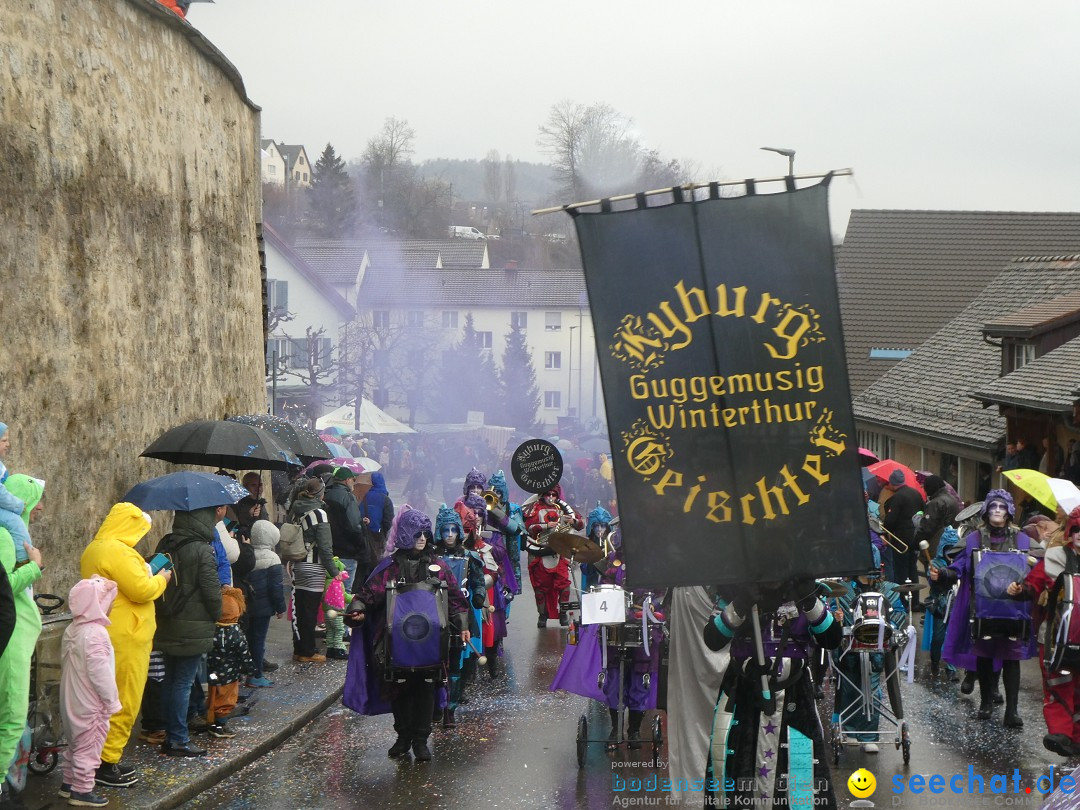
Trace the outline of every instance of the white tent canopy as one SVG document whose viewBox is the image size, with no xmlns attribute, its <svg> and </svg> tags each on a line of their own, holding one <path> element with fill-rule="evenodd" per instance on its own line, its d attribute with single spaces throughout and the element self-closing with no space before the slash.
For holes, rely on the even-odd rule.
<svg viewBox="0 0 1080 810">
<path fill-rule="evenodd" d="M 358 428 L 355 418 L 354 407 L 355 400 L 328 413 L 317 420 L 315 424 L 317 429 L 322 430 L 331 427 L 339 427 L 347 431 L 358 430 L 365 434 L 381 434 L 416 433 L 416 431 L 392 417 L 365 398 L 361 400 L 359 426 Z"/>
</svg>

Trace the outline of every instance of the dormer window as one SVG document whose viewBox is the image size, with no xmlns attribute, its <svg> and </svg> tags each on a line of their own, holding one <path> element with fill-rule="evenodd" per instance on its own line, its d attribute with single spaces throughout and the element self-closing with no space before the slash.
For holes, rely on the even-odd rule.
<svg viewBox="0 0 1080 810">
<path fill-rule="evenodd" d="M 1012 370 L 1018 369 L 1036 360 L 1035 347 L 1034 343 L 1018 342 L 1012 345 Z"/>
</svg>

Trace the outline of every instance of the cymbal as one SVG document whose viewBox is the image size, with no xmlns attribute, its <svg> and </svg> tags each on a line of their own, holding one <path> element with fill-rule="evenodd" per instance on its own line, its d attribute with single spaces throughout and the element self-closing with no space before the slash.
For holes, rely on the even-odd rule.
<svg viewBox="0 0 1080 810">
<path fill-rule="evenodd" d="M 553 532 L 547 539 L 548 547 L 555 551 L 561 556 L 568 559 L 572 557 L 575 561 L 585 563 L 596 563 L 605 556 L 600 546 L 584 536 L 570 532 Z"/>
<path fill-rule="evenodd" d="M 895 590 L 899 593 L 904 594 L 911 593 L 913 594 L 926 589 L 929 586 L 923 582 L 912 582 L 910 583 L 900 584 L 895 586 Z"/>
<path fill-rule="evenodd" d="M 980 514 L 983 508 L 984 502 L 978 501 L 961 510 L 954 518 L 954 522 L 958 524 L 962 523 Z"/>
<path fill-rule="evenodd" d="M 847 595 L 850 591 L 850 587 L 844 582 L 837 580 L 818 580 L 817 583 L 820 588 L 827 593 L 823 594 L 828 597 L 837 597 Z"/>
</svg>

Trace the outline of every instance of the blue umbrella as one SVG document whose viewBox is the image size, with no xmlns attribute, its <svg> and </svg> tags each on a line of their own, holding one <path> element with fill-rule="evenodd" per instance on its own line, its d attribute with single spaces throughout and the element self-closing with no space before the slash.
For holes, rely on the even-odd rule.
<svg viewBox="0 0 1080 810">
<path fill-rule="evenodd" d="M 200 508 L 232 504 L 249 495 L 249 491 L 232 478 L 213 474 L 189 471 L 181 471 L 158 477 L 138 484 L 127 493 L 123 499 L 145 510 L 191 511 Z"/>
</svg>

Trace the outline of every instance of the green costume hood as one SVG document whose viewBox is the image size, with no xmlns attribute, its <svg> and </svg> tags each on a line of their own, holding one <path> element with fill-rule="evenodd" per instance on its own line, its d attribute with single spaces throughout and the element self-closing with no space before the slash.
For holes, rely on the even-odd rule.
<svg viewBox="0 0 1080 810">
<path fill-rule="evenodd" d="M 11 493 L 24 502 L 25 508 L 22 514 L 23 522 L 29 526 L 29 517 L 32 510 L 36 507 L 43 497 L 44 493 L 44 481 L 22 474 L 11 474 L 3 484 Z"/>
</svg>

